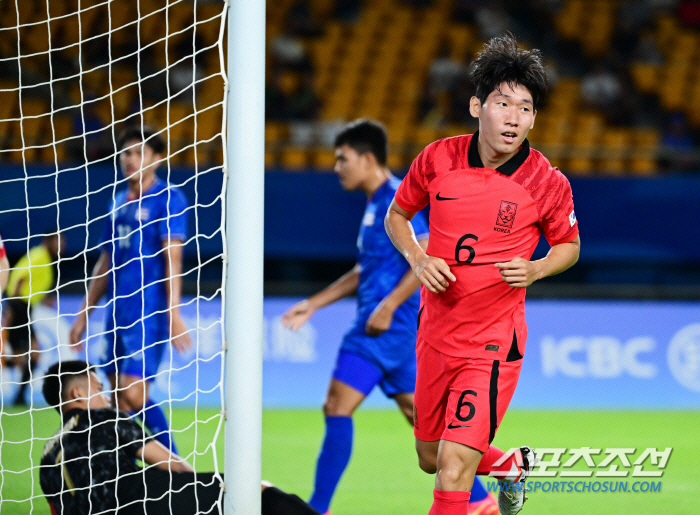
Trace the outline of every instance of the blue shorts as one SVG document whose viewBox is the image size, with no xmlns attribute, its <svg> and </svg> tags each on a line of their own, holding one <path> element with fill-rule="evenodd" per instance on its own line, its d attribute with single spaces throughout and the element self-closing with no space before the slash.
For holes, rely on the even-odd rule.
<svg viewBox="0 0 700 515">
<path fill-rule="evenodd" d="M 155 377 L 165 350 L 169 344 L 169 339 L 166 331 L 160 330 L 144 330 L 138 324 L 132 328 L 114 330 L 107 335 L 107 343 L 101 361 L 101 370 L 106 374 L 122 374 L 140 377 L 151 382 Z"/>
<path fill-rule="evenodd" d="M 384 370 L 364 357 L 353 353 L 341 350 L 338 355 L 335 368 L 332 377 L 337 380 L 349 385 L 367 396 L 377 384 L 388 398 L 403 393 L 413 393 L 415 389 L 416 373 L 416 363 L 414 354 L 400 366 L 390 370 Z"/>
</svg>

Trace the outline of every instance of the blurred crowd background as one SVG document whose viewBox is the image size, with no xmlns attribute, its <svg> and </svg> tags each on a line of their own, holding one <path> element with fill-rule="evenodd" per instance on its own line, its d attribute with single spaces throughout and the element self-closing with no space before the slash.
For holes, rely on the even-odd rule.
<svg viewBox="0 0 700 515">
<path fill-rule="evenodd" d="M 684 0 L 537 0 L 524 2 L 513 0 L 388 0 L 368 2 L 357 0 L 288 0 L 269 4 L 268 31 L 269 43 L 267 113 L 268 166 L 292 169 L 330 168 L 333 160 L 324 149 L 339 120 L 368 115 L 386 122 L 392 142 L 390 164 L 394 169 L 404 169 L 426 144 L 440 137 L 471 132 L 476 128 L 467 107 L 474 90 L 467 76 L 472 61 L 486 39 L 510 30 L 527 46 L 541 48 L 546 59 L 551 94 L 546 107 L 540 110 L 530 141 L 570 175 L 644 175 L 697 169 L 700 160 L 696 145 L 700 128 L 700 82 L 697 75 L 700 44 L 700 2 Z"/>
<path fill-rule="evenodd" d="M 651 175 L 678 171 L 694 172 L 700 164 L 700 2 L 692 0 L 277 0 L 267 3 L 266 166 L 271 169 L 328 171 L 334 164 L 328 149 L 341 122 L 365 115 L 385 122 L 391 137 L 390 167 L 403 171 L 424 145 L 440 137 L 471 132 L 475 126 L 467 110 L 473 90 L 467 75 L 475 54 L 487 38 L 511 30 L 525 46 L 541 48 L 546 58 L 551 93 L 547 105 L 540 111 L 530 141 L 569 175 Z M 4 150 L 1 161 L 50 163 L 100 159 L 113 154 L 112 127 L 129 119 L 168 126 L 173 166 L 221 161 L 221 146 L 210 141 L 220 129 L 223 88 L 217 47 L 221 1 L 180 1 L 165 5 L 155 0 L 113 2 L 25 0 L 18 14 L 12 1 L 0 4 L 3 33 L 0 39 L 0 138 Z M 9 30 L 19 22 L 24 31 Z M 21 98 L 16 86 L 20 80 L 23 88 Z"/>
<path fill-rule="evenodd" d="M 477 128 L 467 109 L 474 89 L 467 76 L 476 54 L 488 38 L 511 30 L 525 47 L 543 50 L 551 92 L 528 139 L 573 181 L 583 243 L 581 262 L 575 269 L 550 283 L 567 282 L 566 295 L 700 298 L 700 235 L 691 215 L 696 208 L 700 159 L 700 0 L 276 0 L 267 2 L 267 47 L 265 100 L 266 230 L 266 283 L 271 293 L 305 293 L 352 265 L 354 240 L 364 200 L 341 192 L 333 175 L 333 137 L 345 122 L 362 116 L 378 119 L 387 126 L 390 140 L 389 168 L 401 176 L 421 149 L 437 138 L 472 132 Z M 193 203 L 199 191 L 220 189 L 220 173 L 199 175 L 195 186 L 187 182 L 193 171 L 220 170 L 223 160 L 221 132 L 224 95 L 222 1 L 94 0 L 26 0 L 0 3 L 0 166 L 8 186 L 0 195 L 6 206 L 21 201 L 61 205 L 62 187 L 46 184 L 56 195 L 48 199 L 38 181 L 10 182 L 59 171 L 57 182 L 87 163 L 88 182 L 101 185 L 114 180 L 115 136 L 127 122 L 148 123 L 163 129 L 168 145 L 168 173 L 185 186 Z M 32 213 L 0 211 L 0 233 L 9 236 L 8 252 L 16 260 L 34 235 Z M 198 270 L 220 251 L 213 236 L 219 228 L 217 205 L 197 219 L 191 230 L 208 235 L 202 246 L 189 245 L 187 256 Z M 68 238 L 67 261 L 80 254 L 92 261 L 94 238 L 85 227 Z M 65 210 L 47 216 L 68 227 L 77 227 Z M 107 198 L 90 201 L 90 208 L 105 213 Z M 86 267 L 78 262 L 75 277 Z M 559 294 L 550 287 L 543 295 Z M 207 276 L 215 283 L 218 271 Z"/>
</svg>

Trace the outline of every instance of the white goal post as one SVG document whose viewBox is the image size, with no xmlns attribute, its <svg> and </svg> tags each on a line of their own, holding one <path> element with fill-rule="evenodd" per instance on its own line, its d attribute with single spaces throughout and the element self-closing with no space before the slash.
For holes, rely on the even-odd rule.
<svg viewBox="0 0 700 515">
<path fill-rule="evenodd" d="M 225 406 L 226 410 L 225 515 L 260 513 L 260 495 L 262 436 L 263 268 L 264 143 L 265 9 L 265 0 L 232 0 L 229 10 L 228 44 L 227 161 L 228 172 L 227 193 L 226 240 L 228 260 L 225 301 L 226 305 L 226 369 Z"/>
</svg>

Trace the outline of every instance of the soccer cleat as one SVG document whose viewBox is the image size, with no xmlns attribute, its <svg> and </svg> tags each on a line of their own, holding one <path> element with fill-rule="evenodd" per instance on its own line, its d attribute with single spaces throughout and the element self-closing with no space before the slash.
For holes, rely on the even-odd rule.
<svg viewBox="0 0 700 515">
<path fill-rule="evenodd" d="M 520 448 L 521 457 L 520 468 L 520 473 L 518 477 L 511 481 L 507 480 L 499 481 L 498 507 L 501 515 L 514 515 L 520 512 L 527 497 L 525 496 L 526 490 L 525 482 L 530 472 L 538 460 L 535 454 L 534 449 L 528 446 L 524 446 Z"/>
<path fill-rule="evenodd" d="M 493 494 L 489 493 L 487 497 L 479 501 L 469 503 L 469 515 L 499 515 L 499 511 L 498 504 Z"/>
</svg>

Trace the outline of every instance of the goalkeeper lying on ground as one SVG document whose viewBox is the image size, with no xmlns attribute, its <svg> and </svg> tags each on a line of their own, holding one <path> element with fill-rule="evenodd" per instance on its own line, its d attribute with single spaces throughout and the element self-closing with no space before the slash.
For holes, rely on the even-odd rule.
<svg viewBox="0 0 700 515">
<path fill-rule="evenodd" d="M 102 383 L 85 361 L 63 361 L 50 367 L 44 380 L 43 393 L 48 404 L 56 408 L 61 415 L 63 426 L 45 446 L 41 462 L 40 483 L 54 514 L 62 515 L 103 514 L 171 514 L 220 513 L 217 505 L 221 492 L 220 480 L 212 473 L 198 473 L 185 461 L 145 433 L 143 428 L 125 413 L 112 408 L 110 398 L 102 392 Z M 297 496 L 285 493 L 270 485 L 262 487 L 262 515 L 319 515 Z M 146 465 L 143 469 L 134 462 L 139 459 Z"/>
</svg>

